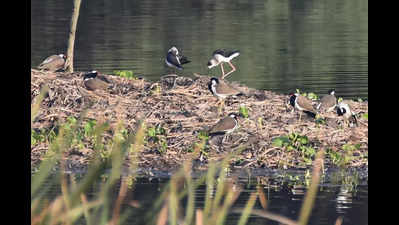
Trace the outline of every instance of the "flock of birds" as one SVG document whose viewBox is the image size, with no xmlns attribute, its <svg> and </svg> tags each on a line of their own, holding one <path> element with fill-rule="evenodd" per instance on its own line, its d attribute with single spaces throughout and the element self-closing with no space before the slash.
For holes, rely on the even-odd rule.
<svg viewBox="0 0 399 225">
<path fill-rule="evenodd" d="M 302 111 L 310 116 L 315 118 L 319 112 L 329 112 L 336 110 L 337 116 L 344 116 L 344 125 L 346 122 L 350 126 L 357 125 L 356 117 L 352 112 L 348 104 L 343 101 L 337 103 L 334 90 L 330 90 L 328 94 L 322 97 L 315 109 L 310 99 L 298 93 L 292 93 L 288 96 L 290 101 L 286 102 L 296 109 Z M 239 56 L 240 52 L 236 50 L 232 51 L 228 51 L 219 49 L 213 52 L 212 57 L 208 62 L 208 70 L 219 65 L 221 68 L 222 74 L 220 78 L 212 77 L 208 85 L 210 92 L 219 99 L 220 103 L 224 103 L 224 99 L 230 96 L 235 97 L 244 94 L 227 84 L 224 80 L 227 76 L 236 71 L 236 67 L 230 62 L 235 58 Z M 209 131 L 209 135 L 214 135 L 223 134 L 224 136 L 222 143 L 224 143 L 227 136 L 239 127 L 237 119 L 240 115 L 236 113 L 230 113 L 228 116 L 218 121 Z M 109 81 L 103 76 L 98 76 L 98 71 L 90 71 L 92 72 L 85 73 L 83 77 L 84 85 L 87 89 L 93 91 L 97 89 L 107 89 L 109 86 Z M 174 46 L 168 50 L 165 60 L 165 64 L 169 67 L 179 70 L 183 70 L 182 65 L 191 62 L 188 58 L 180 54 L 177 48 Z M 58 55 L 53 55 L 45 59 L 37 68 L 41 70 L 54 71 L 58 71 L 63 69 L 67 57 L 63 54 Z M 232 70 L 225 74 L 223 64 L 228 63 Z M 301 121 L 301 112 L 299 118 Z"/>
</svg>

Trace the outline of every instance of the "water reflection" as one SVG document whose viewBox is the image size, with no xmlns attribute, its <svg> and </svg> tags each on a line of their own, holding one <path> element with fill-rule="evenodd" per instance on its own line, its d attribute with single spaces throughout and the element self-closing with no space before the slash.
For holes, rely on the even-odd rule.
<svg viewBox="0 0 399 225">
<path fill-rule="evenodd" d="M 222 1 L 190 1 L 182 0 L 166 1 L 144 0 L 136 1 L 116 0 L 111 2 L 90 0 L 82 2 L 75 45 L 75 70 L 88 70 L 95 69 L 109 74 L 116 70 L 130 70 L 153 81 L 165 74 L 164 57 L 168 49 L 175 44 L 192 62 L 185 67 L 184 74 L 189 76 L 195 72 L 220 76 L 220 70 L 208 70 L 206 64 L 213 51 L 218 48 L 239 49 L 242 54 L 235 61 L 236 71 L 229 76 L 228 80 L 236 80 L 255 88 L 273 90 L 286 93 L 298 89 L 324 94 L 333 87 L 339 97 L 368 97 L 368 0 L 298 1 L 265 1 L 261 0 L 228 2 Z M 31 5 L 31 57 L 32 67 L 38 65 L 46 56 L 66 52 L 70 16 L 72 8 L 72 1 L 32 0 Z"/>
<path fill-rule="evenodd" d="M 352 202 L 352 192 L 351 190 L 352 188 L 346 185 L 342 185 L 339 190 L 339 192 L 336 198 L 336 205 L 337 213 L 342 214 L 346 213 L 346 209 L 351 208 Z"/>
</svg>

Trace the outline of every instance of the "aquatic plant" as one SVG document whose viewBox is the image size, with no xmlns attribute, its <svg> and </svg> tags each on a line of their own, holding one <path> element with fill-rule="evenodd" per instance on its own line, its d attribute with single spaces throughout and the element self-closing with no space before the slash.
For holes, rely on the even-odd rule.
<svg viewBox="0 0 399 225">
<path fill-rule="evenodd" d="M 166 132 L 164 128 L 159 124 L 158 124 L 154 127 L 149 127 L 147 130 L 147 143 L 153 143 L 156 145 L 158 153 L 164 153 L 167 149 Z"/>
<path fill-rule="evenodd" d="M 307 93 L 305 92 L 301 93 L 299 89 L 296 89 L 296 93 L 300 94 L 312 100 L 318 100 L 320 99 L 318 95 L 312 92 Z"/>
<path fill-rule="evenodd" d="M 241 114 L 244 118 L 248 118 L 249 117 L 248 108 L 246 106 L 242 105 L 243 106 L 240 106 L 239 110 L 240 116 Z"/>
<path fill-rule="evenodd" d="M 116 70 L 112 72 L 115 74 L 115 75 L 129 79 L 133 79 L 134 80 L 138 78 L 134 75 L 133 71 L 129 70 Z"/>
<path fill-rule="evenodd" d="M 274 137 L 272 144 L 276 147 L 281 147 L 283 148 L 287 151 L 291 151 L 296 150 L 301 152 L 304 162 L 306 165 L 310 165 L 312 163 L 312 159 L 316 153 L 316 151 L 313 147 L 312 144 L 307 136 L 298 134 L 298 133 L 293 132 L 289 134 L 275 138 Z"/>
</svg>

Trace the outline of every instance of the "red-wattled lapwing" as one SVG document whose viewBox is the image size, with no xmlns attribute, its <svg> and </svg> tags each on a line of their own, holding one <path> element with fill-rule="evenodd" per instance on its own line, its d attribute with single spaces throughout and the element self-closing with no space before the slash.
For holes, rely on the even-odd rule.
<svg viewBox="0 0 399 225">
<path fill-rule="evenodd" d="M 173 47 L 169 49 L 165 60 L 166 65 L 172 68 L 179 69 L 177 70 L 181 70 L 183 69 L 182 65 L 191 62 L 184 56 L 179 54 L 179 53 L 178 49 L 174 46 Z"/>
<path fill-rule="evenodd" d="M 239 116 L 235 113 L 229 113 L 228 116 L 218 121 L 209 131 L 209 135 L 211 136 L 216 135 L 220 135 L 224 134 L 224 136 L 222 140 L 222 145 L 227 137 L 227 136 L 239 127 L 238 121 L 237 120 L 237 116 Z"/>
<path fill-rule="evenodd" d="M 63 69 L 63 68 L 65 64 L 66 57 L 64 54 L 60 54 L 58 55 L 53 55 L 46 58 L 38 67 L 38 69 L 43 70 L 47 70 L 53 72 Z"/>
<path fill-rule="evenodd" d="M 325 112 L 329 112 L 334 110 L 337 104 L 337 100 L 335 96 L 335 92 L 332 88 L 330 91 L 329 89 L 328 95 L 326 95 L 321 98 L 320 102 L 317 107 L 317 111 L 318 110 Z"/>
<path fill-rule="evenodd" d="M 86 73 L 83 78 L 85 87 L 89 90 L 93 91 L 97 89 L 99 89 L 103 90 L 107 89 L 110 85 L 106 80 L 105 78 L 102 78 L 98 76 L 98 72 L 94 70 L 93 71 Z"/>
<path fill-rule="evenodd" d="M 230 86 L 222 80 L 217 79 L 219 78 L 212 77 L 208 85 L 208 87 L 212 94 L 218 98 L 219 100 L 218 104 L 219 103 L 223 103 L 224 105 L 224 99 L 228 97 L 229 96 L 236 96 L 241 95 L 243 94 L 239 91 Z"/>
<path fill-rule="evenodd" d="M 344 118 L 344 126 L 346 122 L 351 128 L 353 125 L 357 125 L 357 121 L 356 117 L 352 112 L 348 104 L 344 102 L 340 102 L 336 107 L 338 116 L 343 116 Z"/>
<path fill-rule="evenodd" d="M 213 52 L 212 57 L 208 62 L 208 69 L 210 69 L 218 65 L 222 66 L 221 67 L 222 73 L 221 79 L 223 79 L 233 72 L 237 70 L 231 62 L 232 59 L 239 56 L 240 54 L 241 53 L 237 50 L 231 51 L 227 51 L 219 49 Z M 223 65 L 224 62 L 228 63 L 231 66 L 232 70 L 226 74 L 224 74 L 224 70 Z"/>
<path fill-rule="evenodd" d="M 317 115 L 316 111 L 313 106 L 311 100 L 303 96 L 298 93 L 293 94 L 292 92 L 290 95 L 289 103 L 295 108 L 306 113 L 311 116 L 314 117 Z M 301 112 L 300 115 L 299 121 L 301 121 Z"/>
</svg>

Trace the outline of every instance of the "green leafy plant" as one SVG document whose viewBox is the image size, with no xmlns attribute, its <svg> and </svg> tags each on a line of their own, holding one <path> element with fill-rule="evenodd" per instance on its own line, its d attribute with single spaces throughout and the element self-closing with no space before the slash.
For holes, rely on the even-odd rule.
<svg viewBox="0 0 399 225">
<path fill-rule="evenodd" d="M 296 93 L 300 94 L 312 100 L 318 100 L 319 98 L 320 97 L 316 94 L 312 92 L 306 93 L 307 92 L 300 93 L 300 90 L 298 89 L 296 89 Z"/>
<path fill-rule="evenodd" d="M 133 71 L 129 70 L 115 70 L 113 73 L 118 76 L 123 77 L 129 79 L 137 79 L 134 75 Z"/>
<path fill-rule="evenodd" d="M 331 149 L 327 149 L 327 152 L 326 150 L 327 155 L 330 159 L 333 164 L 341 167 L 346 165 L 351 161 L 353 160 L 353 151 L 358 150 L 361 146 L 359 143 L 357 144 L 344 144 L 342 147 L 342 151 L 335 151 Z"/>
<path fill-rule="evenodd" d="M 307 94 L 307 97 L 312 100 L 318 100 L 319 98 L 315 93 L 311 92 Z"/>
<path fill-rule="evenodd" d="M 365 113 L 361 116 L 365 119 L 368 120 L 368 113 Z"/>
<path fill-rule="evenodd" d="M 245 106 L 240 106 L 239 110 L 240 116 L 241 114 L 244 118 L 248 118 L 249 116 L 248 112 L 248 108 Z"/>
<path fill-rule="evenodd" d="M 307 136 L 303 135 L 300 135 L 296 133 L 289 133 L 291 134 L 275 138 L 272 143 L 274 147 L 281 147 L 288 151 L 291 151 L 296 150 L 301 152 L 305 164 L 309 165 L 312 163 L 312 159 L 315 155 L 316 154 L 316 150 L 312 147 L 312 145 Z"/>
<path fill-rule="evenodd" d="M 158 152 L 161 153 L 165 152 L 167 149 L 167 143 L 165 135 L 166 133 L 165 129 L 159 124 L 154 127 L 151 127 L 147 129 L 147 143 L 154 143 L 157 147 Z"/>
</svg>

